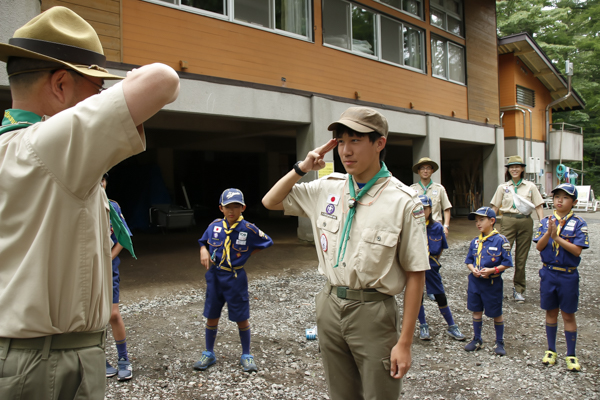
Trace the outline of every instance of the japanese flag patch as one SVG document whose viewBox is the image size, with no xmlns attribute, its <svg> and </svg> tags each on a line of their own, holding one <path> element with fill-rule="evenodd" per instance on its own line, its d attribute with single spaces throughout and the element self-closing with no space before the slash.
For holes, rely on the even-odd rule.
<svg viewBox="0 0 600 400">
<path fill-rule="evenodd" d="M 222 227 L 220 226 L 214 226 L 213 231 L 214 232 L 220 233 L 222 231 Z"/>
<path fill-rule="evenodd" d="M 328 194 L 327 199 L 327 203 L 329 204 L 338 205 L 339 201 L 339 195 L 332 194 Z"/>
</svg>

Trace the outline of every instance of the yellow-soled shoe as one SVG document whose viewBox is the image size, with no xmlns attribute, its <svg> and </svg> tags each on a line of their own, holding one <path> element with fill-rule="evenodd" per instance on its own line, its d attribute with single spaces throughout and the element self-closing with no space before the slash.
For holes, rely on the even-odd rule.
<svg viewBox="0 0 600 400">
<path fill-rule="evenodd" d="M 576 356 L 568 356 L 565 358 L 567 366 L 567 370 L 571 371 L 572 372 L 579 372 L 581 369 L 581 367 Z"/>
<path fill-rule="evenodd" d="M 546 365 L 552 366 L 556 364 L 557 358 L 557 353 L 553 351 L 549 350 L 547 350 L 542 360 L 542 363 Z"/>
</svg>

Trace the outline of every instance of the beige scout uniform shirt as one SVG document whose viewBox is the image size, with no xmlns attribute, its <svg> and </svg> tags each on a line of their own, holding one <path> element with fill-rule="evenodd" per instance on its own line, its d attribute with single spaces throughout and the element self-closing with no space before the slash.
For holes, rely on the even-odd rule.
<svg viewBox="0 0 600 400">
<path fill-rule="evenodd" d="M 433 182 L 427 190 L 426 194 L 420 184 L 418 182 L 410 186 L 413 189 L 417 191 L 418 195 L 425 194 L 432 199 L 432 218 L 436 221 L 443 222 L 443 211 L 453 207 L 449 199 L 447 193 L 445 189 L 441 184 Z M 445 221 L 448 223 L 450 221 Z"/>
<path fill-rule="evenodd" d="M 502 184 L 498 187 L 493 198 L 490 203 L 494 206 L 498 208 L 501 213 L 519 213 L 518 209 L 513 207 L 514 184 L 512 180 Z M 544 201 L 535 184 L 526 180 L 522 180 L 521 184 L 517 188 L 517 194 L 518 194 L 535 205 L 536 207 L 544 203 Z"/>
<path fill-rule="evenodd" d="M 0 337 L 29 338 L 69 332 L 101 330 L 107 325 L 111 313 L 112 293 L 111 245 L 109 223 L 109 205 L 107 197 L 100 185 L 102 174 L 124 159 L 145 150 L 145 138 L 139 134 L 128 110 L 120 83 L 98 95 L 92 96 L 71 108 L 24 129 L 7 132 L 0 137 Z"/>
<path fill-rule="evenodd" d="M 421 204 L 415 192 L 393 177 L 379 179 L 361 199 L 354 217 L 344 257 L 335 269 L 339 244 L 342 238 L 344 224 L 348 210 L 349 189 L 347 175 L 335 173 L 326 177 L 306 183 L 296 184 L 283 202 L 285 214 L 308 217 L 311 221 L 319 262 L 319 272 L 327 278 L 333 286 L 347 286 L 352 289 L 374 288 L 385 294 L 396 295 L 404 289 L 406 282 L 406 271 L 423 271 L 429 268 L 425 221 Z"/>
</svg>

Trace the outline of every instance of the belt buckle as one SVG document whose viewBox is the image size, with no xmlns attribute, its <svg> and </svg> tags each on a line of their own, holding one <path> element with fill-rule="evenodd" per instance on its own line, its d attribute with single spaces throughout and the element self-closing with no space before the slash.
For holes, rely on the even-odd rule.
<svg viewBox="0 0 600 400">
<path fill-rule="evenodd" d="M 349 288 L 350 287 L 342 286 L 338 286 L 337 289 L 337 297 L 341 299 L 346 299 L 347 297 L 347 291 Z"/>
</svg>

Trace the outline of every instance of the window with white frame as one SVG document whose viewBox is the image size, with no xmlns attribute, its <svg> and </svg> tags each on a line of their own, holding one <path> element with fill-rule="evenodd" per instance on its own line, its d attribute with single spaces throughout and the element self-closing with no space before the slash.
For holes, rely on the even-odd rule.
<svg viewBox="0 0 600 400">
<path fill-rule="evenodd" d="M 443 38 L 431 35 L 432 70 L 433 76 L 464 84 L 466 80 L 464 52 L 464 48 Z"/>
<path fill-rule="evenodd" d="M 436 26 L 460 37 L 464 37 L 463 22 L 463 7 L 462 0 L 430 0 L 430 24 Z"/>
<path fill-rule="evenodd" d="M 424 31 L 407 24 L 401 21 L 392 19 L 344 0 L 325 0 L 323 6 L 323 40 L 326 45 L 337 47 L 359 54 L 375 58 L 379 60 L 423 71 L 425 67 L 423 45 L 425 38 Z"/>
<path fill-rule="evenodd" d="M 423 0 L 375 0 L 399 10 L 415 16 L 422 19 L 423 17 Z"/>
<path fill-rule="evenodd" d="M 311 26 L 309 9 L 310 5 L 309 0 L 144 0 L 149 2 L 171 4 L 183 10 L 211 16 L 222 17 L 229 21 L 242 23 L 277 32 L 310 39 Z"/>
</svg>

